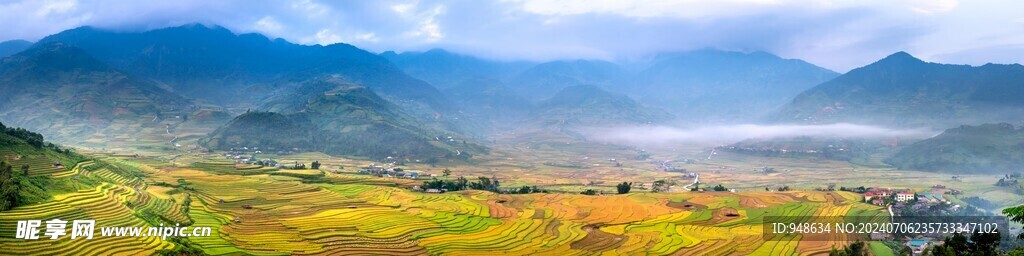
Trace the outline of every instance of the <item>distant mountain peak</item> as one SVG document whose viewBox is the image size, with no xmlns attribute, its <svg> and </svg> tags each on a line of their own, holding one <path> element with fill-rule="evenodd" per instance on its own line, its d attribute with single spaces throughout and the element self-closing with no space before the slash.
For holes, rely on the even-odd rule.
<svg viewBox="0 0 1024 256">
<path fill-rule="evenodd" d="M 905 64 L 910 63 L 926 63 L 919 59 L 904 51 L 899 51 L 892 54 L 880 60 L 875 63 L 901 63 Z"/>
</svg>

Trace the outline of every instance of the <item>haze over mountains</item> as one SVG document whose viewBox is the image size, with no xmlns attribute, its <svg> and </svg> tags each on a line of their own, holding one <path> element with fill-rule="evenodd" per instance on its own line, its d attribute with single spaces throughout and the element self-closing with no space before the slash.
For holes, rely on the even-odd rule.
<svg viewBox="0 0 1024 256">
<path fill-rule="evenodd" d="M 202 117 L 207 132 L 206 145 L 215 148 L 254 145 L 303 148 L 335 154 L 373 157 L 402 156 L 420 159 L 462 156 L 488 151 L 476 141 L 493 134 L 524 129 L 538 129 L 559 132 L 580 128 L 665 125 L 747 124 L 819 124 L 852 123 L 890 127 L 943 129 L 964 124 L 1020 121 L 1024 100 L 1024 66 L 992 64 L 978 67 L 924 62 L 901 52 L 842 75 L 800 60 L 786 59 L 764 52 L 744 53 L 710 49 L 660 54 L 644 60 L 617 63 L 599 60 L 559 60 L 543 62 L 489 60 L 438 49 L 422 52 L 374 54 L 346 44 L 301 45 L 256 34 L 236 34 L 219 26 L 189 25 L 142 32 L 116 32 L 88 27 L 75 28 L 45 38 L 34 44 L 21 41 L 0 43 L 0 54 L 10 52 L 1 65 L 0 121 L 36 130 L 65 144 L 107 133 L 124 135 L 167 124 L 169 133 L 175 124 L 159 123 L 163 118 L 182 117 L 182 122 Z"/>
</svg>

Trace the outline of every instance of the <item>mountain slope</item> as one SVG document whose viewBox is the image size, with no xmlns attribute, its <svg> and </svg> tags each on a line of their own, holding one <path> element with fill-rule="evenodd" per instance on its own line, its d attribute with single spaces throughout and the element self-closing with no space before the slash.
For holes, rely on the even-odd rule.
<svg viewBox="0 0 1024 256">
<path fill-rule="evenodd" d="M 462 152 L 479 152 L 480 148 L 468 143 L 451 143 L 439 139 L 444 133 L 432 131 L 404 112 L 396 105 L 381 98 L 367 88 L 352 84 L 336 77 L 328 77 L 304 82 L 290 94 L 283 94 L 269 98 L 261 109 L 270 112 L 250 112 L 237 117 L 227 124 L 211 134 L 207 145 L 221 149 L 233 147 L 257 147 L 298 148 L 302 150 L 323 152 L 328 154 L 361 156 L 382 159 L 386 157 L 400 157 L 413 159 L 468 158 L 470 154 Z"/>
<path fill-rule="evenodd" d="M 463 81 L 458 85 L 443 91 L 446 95 L 460 106 L 460 110 L 477 120 L 489 121 L 489 128 L 507 128 L 527 117 L 533 107 L 530 102 L 499 81 L 493 79 L 477 78 L 471 78 Z"/>
<path fill-rule="evenodd" d="M 1019 171 L 1024 162 L 1024 129 L 1015 129 L 1012 125 L 1005 123 L 985 124 L 977 126 L 970 126 L 966 125 L 946 130 L 942 134 L 910 145 L 902 149 L 896 154 L 884 161 L 901 169 L 907 169 L 927 171 L 966 173 L 1003 173 Z"/>
<path fill-rule="evenodd" d="M 24 40 L 12 40 L 8 41 L 0 42 L 0 59 L 14 54 L 22 51 L 31 47 L 32 43 Z"/>
<path fill-rule="evenodd" d="M 163 128 L 157 121 L 165 117 L 186 114 L 193 108 L 190 101 L 162 89 L 151 83 L 126 75 L 94 58 L 79 48 L 58 43 L 39 45 L 4 59 L 0 67 L 0 91 L 4 92 L 0 97 L 0 119 L 10 124 L 38 131 L 60 141 L 72 143 L 91 137 L 109 137 L 118 134 L 130 134 L 146 128 Z"/>
<path fill-rule="evenodd" d="M 663 108 L 686 120 L 697 121 L 746 121 L 765 117 L 772 110 L 784 104 L 801 92 L 838 75 L 834 72 L 813 65 L 800 60 L 786 59 L 764 52 L 745 53 L 714 50 L 700 50 L 691 52 L 663 54 L 656 57 L 636 77 L 633 89 L 629 94 L 647 104 Z"/>
<path fill-rule="evenodd" d="M 607 90 L 618 91 L 622 89 L 621 87 L 629 82 L 630 76 L 628 72 L 616 64 L 604 61 L 588 60 L 575 60 L 573 61 L 556 61 L 539 64 L 523 72 L 508 82 L 511 88 L 528 99 L 536 101 L 546 99 L 553 96 L 564 88 L 585 84 L 594 85 Z"/>
<path fill-rule="evenodd" d="M 10 209 L 19 205 L 27 205 L 36 204 L 50 200 L 51 192 L 68 192 L 80 189 L 77 185 L 91 182 L 89 178 L 72 180 L 56 181 L 50 175 L 68 175 L 75 164 L 86 160 L 85 157 L 70 150 L 45 141 L 42 135 L 31 131 L 20 128 L 8 127 L 0 122 L 0 212 Z"/>
<path fill-rule="evenodd" d="M 643 124 L 662 123 L 673 118 L 672 115 L 658 109 L 644 107 L 624 95 L 609 92 L 593 85 L 578 85 L 565 88 L 552 97 L 540 103 L 531 115 L 534 117 L 533 123 L 548 126 L 552 125 L 563 126 L 610 126 L 626 124 Z"/>
<path fill-rule="evenodd" d="M 775 120 L 783 122 L 808 122 L 815 123 L 860 122 L 897 126 L 943 126 L 996 121 L 1015 121 L 1020 119 L 1019 112 L 1024 109 L 1024 66 L 987 64 L 983 66 L 953 65 L 924 62 L 904 52 L 898 52 L 867 66 L 855 69 L 830 81 L 821 84 L 802 93 L 781 109 Z"/>
<path fill-rule="evenodd" d="M 89 27 L 82 27 L 62 32 L 42 39 L 40 43 L 61 42 L 79 47 L 107 63 L 130 74 L 160 82 L 162 86 L 183 95 L 222 105 L 252 104 L 255 99 L 251 95 L 275 89 L 278 84 L 305 80 L 325 75 L 338 75 L 349 81 L 364 85 L 406 109 L 423 121 L 442 121 L 454 118 L 452 104 L 430 85 L 407 75 L 384 58 L 347 44 L 339 43 L 326 46 L 293 44 L 280 39 L 272 40 L 258 34 L 236 34 L 219 26 L 187 25 L 136 33 L 107 31 Z"/>
<path fill-rule="evenodd" d="M 505 81 L 534 65 L 534 63 L 523 61 L 513 61 L 509 62 L 485 60 L 471 56 L 457 54 L 441 49 L 433 49 L 425 52 L 404 52 L 400 54 L 390 51 L 382 53 L 381 56 L 386 58 L 411 76 L 424 80 L 442 90 L 458 86 L 468 79 L 487 79 Z"/>
</svg>

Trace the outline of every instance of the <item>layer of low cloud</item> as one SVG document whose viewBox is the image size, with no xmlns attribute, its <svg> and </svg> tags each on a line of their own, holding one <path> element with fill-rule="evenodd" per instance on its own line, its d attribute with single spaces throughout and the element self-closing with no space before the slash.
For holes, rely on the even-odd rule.
<svg viewBox="0 0 1024 256">
<path fill-rule="evenodd" d="M 926 60 L 973 64 L 989 62 L 1024 62 L 1024 56 L 1013 45 L 1024 44 L 1023 1 L 906 0 L 902 1 L 871 0 L 867 1 L 727 0 L 722 1 L 598 0 L 463 0 L 451 1 L 429 0 L 333 1 L 311 0 L 290 1 L 194 0 L 158 1 L 97 0 L 0 0 L 0 40 L 20 39 L 35 40 L 63 30 L 85 25 L 122 30 L 142 30 L 193 23 L 218 24 L 238 32 L 258 32 L 304 44 L 348 43 L 376 52 L 388 50 L 415 51 L 438 47 L 491 58 L 543 60 L 578 58 L 625 60 L 671 51 L 682 51 L 709 47 L 742 51 L 766 51 L 792 58 L 799 58 L 842 72 L 871 62 L 896 51 L 907 51 Z M 989 61 L 983 56 L 1011 56 Z M 981 58 L 971 53 L 984 53 Z"/>
<path fill-rule="evenodd" d="M 612 143 L 630 145 L 662 145 L 685 144 L 709 144 L 713 145 L 733 143 L 748 139 L 763 139 L 808 136 L 813 137 L 866 138 L 890 138 L 897 137 L 910 139 L 931 137 L 939 133 L 928 128 L 909 129 L 893 129 L 876 126 L 844 123 L 823 125 L 761 125 L 749 124 L 710 126 L 691 128 L 682 128 L 666 126 L 642 126 L 590 129 L 585 132 L 588 138 L 593 140 Z"/>
</svg>

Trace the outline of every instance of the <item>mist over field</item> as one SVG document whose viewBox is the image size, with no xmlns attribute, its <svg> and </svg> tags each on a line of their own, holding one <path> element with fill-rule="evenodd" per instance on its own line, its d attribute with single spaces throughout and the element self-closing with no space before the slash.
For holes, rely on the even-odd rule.
<svg viewBox="0 0 1024 256">
<path fill-rule="evenodd" d="M 912 139 L 921 139 L 934 136 L 940 132 L 929 128 L 897 129 L 871 125 L 843 123 L 818 125 L 771 125 L 749 124 L 719 125 L 683 128 L 670 126 L 623 126 L 611 128 L 599 128 L 587 129 L 586 133 L 590 139 L 610 143 L 652 145 L 663 145 L 693 143 L 700 144 L 715 144 L 732 143 L 748 139 L 763 139 L 808 136 L 813 137 L 866 138 L 879 138 L 898 137 Z"/>
</svg>

